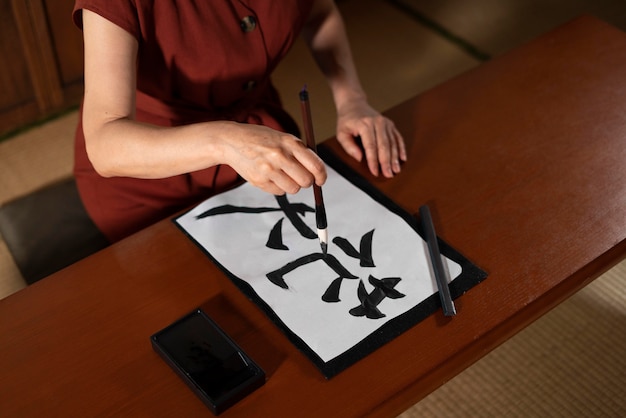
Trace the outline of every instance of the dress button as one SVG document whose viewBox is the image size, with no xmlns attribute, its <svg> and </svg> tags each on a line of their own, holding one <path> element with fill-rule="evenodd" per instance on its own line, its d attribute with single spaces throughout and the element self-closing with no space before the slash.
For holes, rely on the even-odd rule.
<svg viewBox="0 0 626 418">
<path fill-rule="evenodd" d="M 243 87 L 244 91 L 250 91 L 256 87 L 256 83 L 254 80 L 250 80 L 245 83 L 244 83 Z"/>
<path fill-rule="evenodd" d="M 249 32 L 253 31 L 256 27 L 256 18 L 253 16 L 246 16 L 241 20 L 240 25 L 241 29 L 245 32 Z"/>
</svg>

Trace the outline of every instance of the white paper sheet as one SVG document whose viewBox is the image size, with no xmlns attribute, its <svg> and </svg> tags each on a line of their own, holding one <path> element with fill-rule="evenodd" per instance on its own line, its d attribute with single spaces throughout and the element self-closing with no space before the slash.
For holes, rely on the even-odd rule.
<svg viewBox="0 0 626 418">
<path fill-rule="evenodd" d="M 233 275 L 248 283 L 260 298 L 267 303 L 285 325 L 305 342 L 324 362 L 328 362 L 352 347 L 386 323 L 407 311 L 435 293 L 437 289 L 430 265 L 426 243 L 407 222 L 357 188 L 328 166 L 328 179 L 323 189 L 328 221 L 329 243 L 327 260 L 334 258 L 356 278 L 345 278 L 340 282 L 339 302 L 322 301 L 322 296 L 340 275 L 321 258 L 295 268 L 282 276 L 286 289 L 271 281 L 267 275 L 305 256 L 320 257 L 321 250 L 318 238 L 304 238 L 280 207 L 276 197 L 247 184 L 209 199 L 175 221 L 218 262 Z M 332 240 L 339 237 L 346 239 L 357 252 L 367 253 L 368 245 L 361 249 L 361 239 L 371 233 L 371 256 L 374 267 L 361 266 L 360 259 L 350 256 Z M 311 210 L 315 207 L 312 189 L 304 189 L 297 194 L 285 196 L 290 204 L 305 203 Z M 372 303 L 382 317 L 355 316 L 351 311 L 361 305 L 361 299 L 368 297 L 364 304 Z M 281 230 L 273 236 L 281 238 L 286 249 L 269 249 L 266 244 L 273 228 Z M 460 274 L 462 269 L 456 262 L 443 258 L 452 280 Z M 316 231 L 314 211 L 297 215 L 312 231 Z M 197 218 L 201 214 L 224 205 L 232 205 L 231 212 Z M 387 295 L 372 285 L 370 276 L 387 283 Z M 260 213 L 244 213 L 241 208 L 257 209 L 264 208 Z"/>
</svg>

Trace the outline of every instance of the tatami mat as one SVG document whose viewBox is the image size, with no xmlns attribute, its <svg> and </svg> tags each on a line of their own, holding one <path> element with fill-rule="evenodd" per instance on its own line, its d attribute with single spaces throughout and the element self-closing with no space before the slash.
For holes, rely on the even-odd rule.
<svg viewBox="0 0 626 418">
<path fill-rule="evenodd" d="M 71 175 L 73 164 L 73 138 L 77 120 L 77 111 L 72 111 L 47 123 L 33 128 L 10 139 L 0 142 L 0 205 L 14 199 L 28 194 L 38 189 Z M 0 235 L 0 299 L 23 288 L 26 284 L 13 259 L 2 237 Z"/>
<path fill-rule="evenodd" d="M 400 416 L 401 418 L 434 417 L 457 418 L 466 417 L 626 417 L 626 286 L 626 261 L 624 261 L 567 300 Z"/>
<path fill-rule="evenodd" d="M 0 142 L 0 204 L 24 195 L 28 194 L 41 187 L 71 175 L 73 164 L 73 139 L 77 121 L 77 111 L 72 111 L 45 124 L 33 128 L 13 138 Z"/>
<path fill-rule="evenodd" d="M 451 0 L 385 0 L 390 4 L 405 6 L 419 14 L 422 18 L 427 19 L 467 42 L 481 51 L 493 56 L 498 55 L 533 39 L 583 14 L 589 14 L 597 17 L 626 31 L 626 2 L 622 0 Z"/>
</svg>

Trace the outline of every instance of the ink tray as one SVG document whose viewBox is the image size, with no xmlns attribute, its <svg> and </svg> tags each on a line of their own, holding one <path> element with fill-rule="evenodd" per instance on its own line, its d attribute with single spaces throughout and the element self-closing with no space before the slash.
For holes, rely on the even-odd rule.
<svg viewBox="0 0 626 418">
<path fill-rule="evenodd" d="M 265 380 L 265 373 L 219 326 L 200 309 L 197 309 L 167 327 L 151 336 L 152 347 L 216 416 L 264 384 Z"/>
</svg>

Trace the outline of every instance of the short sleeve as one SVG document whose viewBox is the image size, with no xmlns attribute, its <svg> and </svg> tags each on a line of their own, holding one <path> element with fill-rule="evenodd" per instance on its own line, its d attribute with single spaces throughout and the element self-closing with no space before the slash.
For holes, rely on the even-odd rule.
<svg viewBox="0 0 626 418">
<path fill-rule="evenodd" d="M 128 32 L 138 40 L 140 37 L 140 28 L 137 10 L 135 2 L 130 0 L 76 0 L 75 3 L 72 17 L 75 25 L 82 30 L 83 28 L 82 13 L 83 9 L 89 10 L 105 18 Z"/>
</svg>

